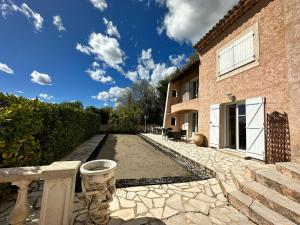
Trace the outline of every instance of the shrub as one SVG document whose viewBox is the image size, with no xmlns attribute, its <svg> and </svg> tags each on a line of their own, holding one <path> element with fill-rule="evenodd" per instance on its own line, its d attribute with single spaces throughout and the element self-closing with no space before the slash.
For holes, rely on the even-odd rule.
<svg viewBox="0 0 300 225">
<path fill-rule="evenodd" d="M 93 135 L 99 132 L 101 120 L 99 115 L 66 105 L 44 103 L 37 100 L 30 100 L 23 98 L 19 98 L 12 95 L 5 95 L 0 93 L 0 167 L 7 167 L 39 165 L 49 164 L 56 160 L 60 159 L 74 149 L 78 145 Z"/>
</svg>

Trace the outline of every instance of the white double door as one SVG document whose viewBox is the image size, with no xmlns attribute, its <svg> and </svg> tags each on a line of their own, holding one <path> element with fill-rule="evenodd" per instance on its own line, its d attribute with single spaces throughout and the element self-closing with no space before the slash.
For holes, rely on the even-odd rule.
<svg viewBox="0 0 300 225">
<path fill-rule="evenodd" d="M 246 146 L 245 150 L 248 156 L 262 160 L 266 159 L 265 158 L 265 138 L 264 121 L 265 117 L 264 106 L 264 97 L 256 97 L 258 98 L 245 99 L 245 117 L 246 122 L 245 124 L 246 142 Z M 220 133 L 221 127 L 224 128 L 223 126 L 227 124 L 224 122 L 220 123 L 220 117 L 221 109 L 219 104 L 215 104 L 210 107 L 210 147 L 220 148 Z M 226 142 L 228 145 L 228 137 L 230 137 L 229 131 L 226 127 L 225 131 L 225 135 L 222 135 L 222 138 L 227 138 Z M 239 115 L 241 117 L 244 115 L 236 113 L 236 108 L 231 110 L 237 115 L 236 119 L 240 119 Z M 240 148 L 243 143 L 231 143 Z M 241 140 L 238 136 L 239 141 L 236 137 L 235 141 L 241 142 Z M 235 131 L 239 132 L 243 132 L 243 127 L 241 130 Z M 235 137 L 237 136 L 235 132 Z M 234 122 L 237 124 L 237 121 Z"/>
</svg>

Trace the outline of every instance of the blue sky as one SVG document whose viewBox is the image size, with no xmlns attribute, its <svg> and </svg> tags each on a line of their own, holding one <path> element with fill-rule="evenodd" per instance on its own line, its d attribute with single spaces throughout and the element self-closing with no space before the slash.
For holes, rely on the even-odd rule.
<svg viewBox="0 0 300 225">
<path fill-rule="evenodd" d="M 231 0 L 226 1 L 218 0 L 94 0 L 73 0 L 71 5 L 68 0 L 20 1 L 0 0 L 0 91 L 30 98 L 38 96 L 42 101 L 57 102 L 79 100 L 86 106 L 91 105 L 99 107 L 109 105 L 114 106 L 115 100 L 123 90 L 137 80 L 142 79 L 147 79 L 155 86 L 160 79 L 166 76 L 185 63 L 186 59 L 193 51 L 192 44 L 203 36 L 238 0 Z"/>
</svg>

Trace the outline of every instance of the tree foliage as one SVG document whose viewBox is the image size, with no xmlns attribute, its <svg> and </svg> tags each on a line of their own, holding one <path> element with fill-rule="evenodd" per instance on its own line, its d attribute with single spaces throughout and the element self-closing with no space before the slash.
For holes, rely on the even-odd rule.
<svg viewBox="0 0 300 225">
<path fill-rule="evenodd" d="M 52 104 L 40 102 L 39 100 L 30 100 L 23 98 L 19 98 L 12 95 L 5 95 L 0 93 L 0 167 L 27 166 L 48 164 L 64 156 L 71 151 L 78 145 L 86 139 L 99 132 L 101 118 L 97 114 L 85 111 L 77 107 L 73 107 L 69 105 L 61 104 Z"/>
</svg>

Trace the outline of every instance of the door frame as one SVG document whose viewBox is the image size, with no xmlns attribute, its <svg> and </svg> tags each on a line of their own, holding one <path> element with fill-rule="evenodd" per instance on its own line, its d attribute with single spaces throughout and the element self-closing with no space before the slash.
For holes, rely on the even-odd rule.
<svg viewBox="0 0 300 225">
<path fill-rule="evenodd" d="M 223 129 L 224 134 L 223 139 L 224 137 L 224 147 L 227 149 L 244 153 L 248 152 L 245 150 L 247 149 L 240 149 L 239 142 L 239 111 L 238 106 L 242 104 L 245 104 L 245 100 L 240 100 L 242 101 L 232 102 L 224 104 L 224 112 L 223 110 L 224 116 L 223 114 L 224 121 L 223 119 L 224 125 L 224 131 Z M 228 131 L 229 133 L 229 128 L 228 123 L 229 125 L 228 107 L 231 105 L 235 105 L 235 110 L 236 108 L 235 115 L 236 120 L 235 123 L 235 128 L 236 148 L 232 148 L 228 147 L 229 139 L 228 141 L 229 136 Z M 245 128 L 246 130 L 246 127 Z M 247 133 L 246 134 L 247 136 Z"/>
</svg>

